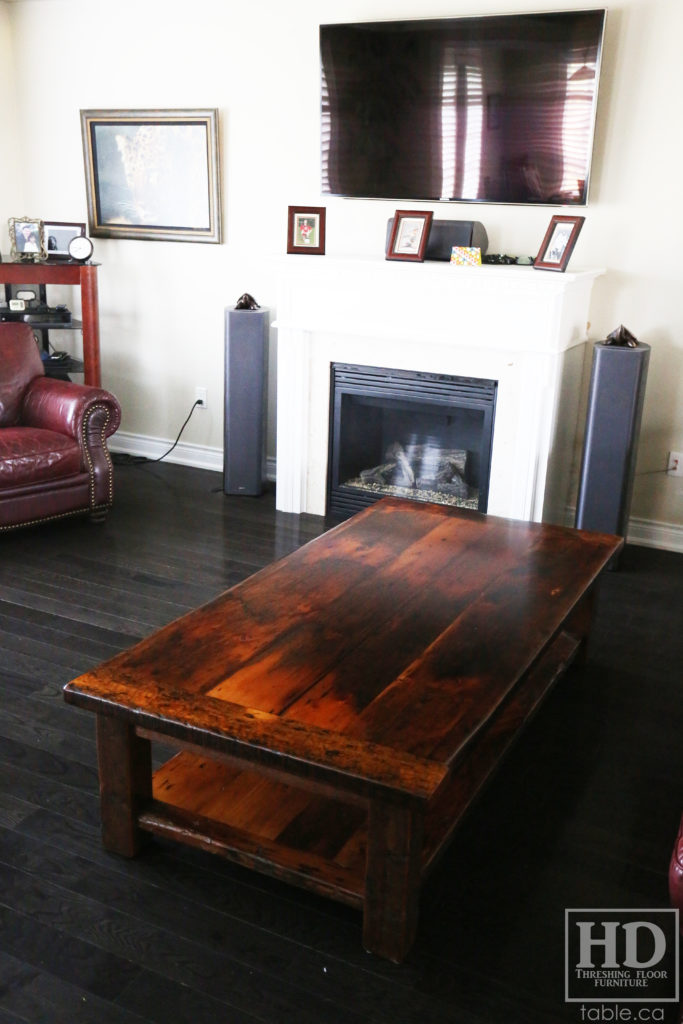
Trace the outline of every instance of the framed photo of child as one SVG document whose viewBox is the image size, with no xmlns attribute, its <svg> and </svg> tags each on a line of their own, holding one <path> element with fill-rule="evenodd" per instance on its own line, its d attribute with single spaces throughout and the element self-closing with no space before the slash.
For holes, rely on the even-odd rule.
<svg viewBox="0 0 683 1024">
<path fill-rule="evenodd" d="M 287 254 L 305 254 L 321 255 L 325 253 L 325 231 L 326 209 L 317 207 L 303 207 L 289 206 L 288 211 L 288 227 Z"/>
</svg>

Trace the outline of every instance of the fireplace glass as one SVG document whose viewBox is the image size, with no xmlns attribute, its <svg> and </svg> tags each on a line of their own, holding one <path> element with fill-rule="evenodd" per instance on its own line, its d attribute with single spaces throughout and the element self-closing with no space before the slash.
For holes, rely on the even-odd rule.
<svg viewBox="0 0 683 1024">
<path fill-rule="evenodd" d="M 497 382 L 492 380 L 342 364 L 331 365 L 331 416 L 328 467 L 328 516 L 342 520 L 384 496 L 389 495 L 486 511 Z"/>
</svg>

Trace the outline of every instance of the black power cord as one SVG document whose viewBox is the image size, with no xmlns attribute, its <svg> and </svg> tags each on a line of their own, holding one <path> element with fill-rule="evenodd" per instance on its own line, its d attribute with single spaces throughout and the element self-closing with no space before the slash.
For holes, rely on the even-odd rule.
<svg viewBox="0 0 683 1024">
<path fill-rule="evenodd" d="M 116 465 L 137 465 L 149 463 L 156 463 L 160 462 L 164 459 L 174 450 L 178 443 L 186 426 L 193 414 L 196 407 L 203 404 L 200 400 L 196 400 L 193 404 L 185 420 L 182 425 L 174 442 L 170 448 L 160 456 L 153 459 L 143 456 L 130 455 L 126 453 L 111 453 L 112 462 Z"/>
</svg>

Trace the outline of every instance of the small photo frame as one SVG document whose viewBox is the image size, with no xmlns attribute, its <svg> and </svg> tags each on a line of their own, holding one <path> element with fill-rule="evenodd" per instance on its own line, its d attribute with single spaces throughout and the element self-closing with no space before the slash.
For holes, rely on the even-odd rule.
<svg viewBox="0 0 683 1024">
<path fill-rule="evenodd" d="M 433 215 L 432 212 L 397 210 L 394 215 L 393 226 L 385 259 L 423 262 Z"/>
<path fill-rule="evenodd" d="M 304 207 L 288 206 L 288 225 L 287 254 L 297 254 L 304 253 L 316 255 L 321 255 L 325 253 L 325 233 L 326 209 L 317 207 Z"/>
<path fill-rule="evenodd" d="M 533 264 L 534 268 L 564 272 L 567 266 L 585 219 L 583 216 L 566 216 L 558 215 L 552 217 L 539 252 Z"/>
<path fill-rule="evenodd" d="M 11 259 L 21 261 L 34 262 L 46 259 L 46 251 L 44 245 L 43 223 L 42 219 L 25 216 L 20 218 L 10 218 L 8 222 L 11 251 Z"/>
<path fill-rule="evenodd" d="M 50 221 L 46 220 L 43 224 L 43 233 L 44 245 L 48 259 L 69 259 L 68 245 L 74 237 L 85 234 L 85 223 Z"/>
</svg>

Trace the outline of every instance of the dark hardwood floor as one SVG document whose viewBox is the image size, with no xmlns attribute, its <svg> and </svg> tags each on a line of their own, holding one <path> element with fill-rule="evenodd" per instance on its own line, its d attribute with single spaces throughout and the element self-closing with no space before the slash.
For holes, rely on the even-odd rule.
<svg viewBox="0 0 683 1024">
<path fill-rule="evenodd" d="M 619 571 L 605 575 L 587 664 L 562 680 L 460 828 L 454 843 L 423 892 L 418 940 L 406 963 L 397 968 L 362 952 L 360 917 L 353 911 L 198 852 L 157 841 L 132 862 L 108 854 L 100 847 L 94 718 L 63 703 L 61 688 L 71 678 L 323 531 L 321 519 L 276 514 L 271 494 L 258 499 L 224 497 L 220 475 L 164 464 L 116 467 L 116 505 L 104 526 L 77 520 L 0 537 L 0 1024 L 142 1024 L 445 1024 L 530 1024 L 581 1020 L 578 1006 L 563 1004 L 565 907 L 666 907 L 667 866 L 683 804 L 683 705 L 681 701 L 683 556 L 644 548 L 628 547 Z"/>
</svg>

